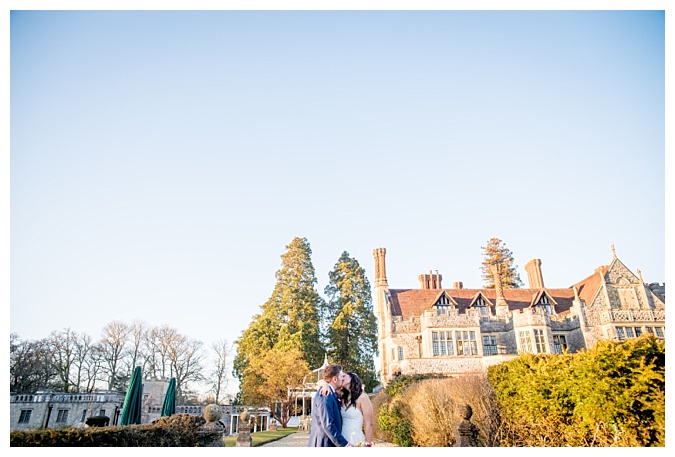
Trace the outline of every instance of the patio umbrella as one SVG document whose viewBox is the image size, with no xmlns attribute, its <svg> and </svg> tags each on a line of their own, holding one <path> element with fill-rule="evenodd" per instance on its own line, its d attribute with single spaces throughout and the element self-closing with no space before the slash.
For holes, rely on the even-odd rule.
<svg viewBox="0 0 675 457">
<path fill-rule="evenodd" d="M 161 416 L 170 416 L 175 414 L 176 408 L 176 379 L 172 377 L 170 380 L 164 399 Z"/>
<path fill-rule="evenodd" d="M 134 369 L 126 395 L 120 418 L 120 425 L 141 424 L 142 399 L 142 376 L 140 366 L 134 367 Z"/>
</svg>

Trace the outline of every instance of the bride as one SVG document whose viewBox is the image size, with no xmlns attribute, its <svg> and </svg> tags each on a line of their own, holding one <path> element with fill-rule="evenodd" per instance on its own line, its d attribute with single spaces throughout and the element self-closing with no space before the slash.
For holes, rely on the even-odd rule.
<svg viewBox="0 0 675 457">
<path fill-rule="evenodd" d="M 342 387 L 337 392 L 341 404 L 342 426 L 342 435 L 351 445 L 355 446 L 359 445 L 368 447 L 372 446 L 373 434 L 373 409 L 372 404 L 367 394 L 363 389 L 363 383 L 356 373 L 352 372 L 345 372 Z M 317 383 L 321 390 L 321 394 L 325 396 L 330 393 L 326 382 L 321 380 Z"/>
</svg>

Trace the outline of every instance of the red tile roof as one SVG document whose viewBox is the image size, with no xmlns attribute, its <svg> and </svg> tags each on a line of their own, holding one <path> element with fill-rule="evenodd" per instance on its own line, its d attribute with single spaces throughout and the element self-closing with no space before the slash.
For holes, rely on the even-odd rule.
<svg viewBox="0 0 675 457">
<path fill-rule="evenodd" d="M 412 317 L 418 317 L 433 306 L 442 291 L 438 289 L 390 289 L 392 312 L 393 316 L 401 316 L 404 320 L 408 320 Z M 473 300 L 479 292 L 494 306 L 496 294 L 494 289 L 443 289 L 458 305 L 459 312 L 463 313 Z M 533 299 L 541 289 L 504 289 L 504 297 L 512 311 L 532 307 Z M 574 292 L 572 288 L 552 289 L 546 288 L 544 289 L 556 304 L 555 311 L 559 314 L 567 314 L 572 305 L 574 298 Z"/>
<path fill-rule="evenodd" d="M 595 295 L 603 280 L 605 279 L 601 279 L 596 268 L 596 271 L 591 275 L 575 284 L 579 291 L 579 295 L 582 300 L 589 304 Z M 604 278 L 610 266 L 601 266 L 599 268 Z"/>
</svg>

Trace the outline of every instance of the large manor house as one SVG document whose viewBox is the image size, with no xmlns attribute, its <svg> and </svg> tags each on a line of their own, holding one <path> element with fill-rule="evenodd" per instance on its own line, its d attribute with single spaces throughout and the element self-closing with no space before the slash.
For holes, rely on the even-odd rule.
<svg viewBox="0 0 675 457">
<path fill-rule="evenodd" d="M 455 282 L 450 289 L 441 287 L 442 277 L 439 272 L 419 275 L 419 289 L 390 289 L 386 275 L 385 248 L 374 249 L 375 273 L 373 305 L 378 324 L 378 349 L 380 356 L 380 376 L 385 384 L 398 376 L 435 373 L 449 375 L 482 371 L 491 365 L 515 358 L 521 353 L 550 354 L 579 351 L 603 340 L 622 340 L 650 333 L 659 338 L 665 338 L 665 284 L 645 283 L 638 269 L 635 275 L 618 259 L 612 245 L 613 258 L 609 266 L 600 266 L 589 276 L 568 288 L 549 288 L 544 285 L 540 259 L 533 259 L 525 265 L 530 288 L 504 289 L 496 279 L 494 289 L 464 289 L 462 282 Z"/>
</svg>

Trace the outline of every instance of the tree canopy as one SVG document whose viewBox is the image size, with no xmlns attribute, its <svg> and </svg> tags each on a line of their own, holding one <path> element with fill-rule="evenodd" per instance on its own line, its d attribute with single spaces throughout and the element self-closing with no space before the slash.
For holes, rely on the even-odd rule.
<svg viewBox="0 0 675 457">
<path fill-rule="evenodd" d="M 241 336 L 237 341 L 237 353 L 234 360 L 234 373 L 244 385 L 247 368 L 256 358 L 262 358 L 273 348 L 289 351 L 294 349 L 300 351 L 303 359 L 312 367 L 318 367 L 323 363 L 324 347 L 320 338 L 320 309 L 323 305 L 323 300 L 315 289 L 317 281 L 311 258 L 311 248 L 306 238 L 295 237 L 286 248 L 286 252 L 281 256 L 282 262 L 281 268 L 276 273 L 276 284 L 269 299 L 261 307 L 261 313 L 254 316 L 248 328 L 243 331 Z"/>
<path fill-rule="evenodd" d="M 494 237 L 488 240 L 486 246 L 481 247 L 484 257 L 481 268 L 483 280 L 486 288 L 495 288 L 493 268 L 497 268 L 501 277 L 501 281 L 503 288 L 507 289 L 514 288 L 520 288 L 523 284 L 517 271 L 517 266 L 514 266 L 514 261 L 512 253 L 501 239 Z"/>
<path fill-rule="evenodd" d="M 363 381 L 367 391 L 371 391 L 377 384 L 374 362 L 374 356 L 377 350 L 377 327 L 372 305 L 372 299 L 370 285 L 364 270 L 357 261 L 344 251 L 329 274 L 329 285 L 324 289 L 328 300 L 322 311 L 322 316 L 324 321 L 326 341 L 333 361 L 342 365 L 345 370 L 356 372 Z"/>
</svg>

